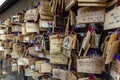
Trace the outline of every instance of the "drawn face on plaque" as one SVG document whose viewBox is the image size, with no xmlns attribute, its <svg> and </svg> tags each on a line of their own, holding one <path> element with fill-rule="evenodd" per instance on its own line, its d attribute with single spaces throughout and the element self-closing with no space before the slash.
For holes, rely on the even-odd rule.
<svg viewBox="0 0 120 80">
<path fill-rule="evenodd" d="M 72 45 L 73 41 L 73 38 L 69 36 L 67 36 L 64 40 L 63 44 L 63 48 L 68 49 L 70 49 Z"/>
<path fill-rule="evenodd" d="M 68 48 L 69 42 L 69 38 L 67 38 L 64 43 L 64 46 Z"/>
</svg>

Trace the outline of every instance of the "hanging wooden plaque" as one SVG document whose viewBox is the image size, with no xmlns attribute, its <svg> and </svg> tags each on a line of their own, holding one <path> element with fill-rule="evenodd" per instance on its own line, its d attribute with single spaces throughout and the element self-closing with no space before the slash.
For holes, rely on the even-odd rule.
<svg viewBox="0 0 120 80">
<path fill-rule="evenodd" d="M 112 61 L 115 54 L 116 53 L 120 52 L 119 51 L 119 47 L 120 41 L 117 41 L 113 42 L 113 43 L 109 51 L 108 50 L 109 54 L 108 52 L 106 59 L 105 64 L 108 64 Z"/>
<path fill-rule="evenodd" d="M 50 57 L 50 63 L 55 64 L 68 64 L 68 57 L 67 57 L 62 54 L 51 54 Z"/>
<path fill-rule="evenodd" d="M 38 18 L 38 9 L 37 8 L 35 9 L 30 9 L 26 11 L 25 15 L 25 19 L 26 21 L 33 20 L 35 21 L 33 22 L 36 22 Z"/>
<path fill-rule="evenodd" d="M 47 63 L 43 63 L 42 65 L 41 63 L 41 73 L 51 73 L 52 72 L 52 68 L 51 64 Z"/>
<path fill-rule="evenodd" d="M 53 71 L 53 78 L 64 80 L 67 80 L 67 71 L 60 69 L 53 69 L 52 73 Z"/>
<path fill-rule="evenodd" d="M 19 58 L 18 61 L 18 65 L 29 65 L 29 59 L 25 58 Z"/>
<path fill-rule="evenodd" d="M 90 23 L 94 22 L 95 23 L 99 23 L 104 22 L 105 8 L 103 7 L 81 7 L 83 8 L 79 8 L 78 13 L 77 24 L 84 23 Z"/>
<path fill-rule="evenodd" d="M 116 7 L 112 10 L 110 12 L 106 13 L 105 18 L 104 26 L 104 30 L 112 29 L 120 27 L 120 6 L 119 6 L 117 7 Z"/>
<path fill-rule="evenodd" d="M 50 54 L 57 54 L 62 52 L 62 45 L 64 36 L 62 35 L 60 35 L 60 38 L 57 38 L 57 34 L 55 35 L 50 36 Z"/>
<path fill-rule="evenodd" d="M 38 32 L 39 30 L 38 24 L 37 23 L 33 23 L 27 22 L 26 25 L 26 32 Z"/>
<path fill-rule="evenodd" d="M 95 57 L 97 58 L 90 58 L 92 59 L 87 58 L 83 59 L 78 59 L 77 62 L 77 72 L 90 73 L 92 73 L 101 74 L 103 70 L 104 64 L 104 58 L 100 57 Z"/>
</svg>

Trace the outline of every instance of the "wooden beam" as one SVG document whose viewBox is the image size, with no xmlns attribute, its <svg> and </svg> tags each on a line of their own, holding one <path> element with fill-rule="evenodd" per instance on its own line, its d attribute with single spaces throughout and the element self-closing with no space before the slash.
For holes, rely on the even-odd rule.
<svg viewBox="0 0 120 80">
<path fill-rule="evenodd" d="M 78 2 L 106 2 L 108 0 L 78 0 Z"/>
<path fill-rule="evenodd" d="M 106 5 L 106 3 L 105 2 L 101 3 L 90 3 L 84 2 L 86 3 L 81 2 L 83 3 L 78 3 L 78 6 L 101 6 L 105 7 Z"/>
</svg>

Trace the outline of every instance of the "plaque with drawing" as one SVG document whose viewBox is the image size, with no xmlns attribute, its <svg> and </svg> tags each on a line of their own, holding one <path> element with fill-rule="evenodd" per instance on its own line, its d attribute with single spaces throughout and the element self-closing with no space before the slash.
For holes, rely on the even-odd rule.
<svg viewBox="0 0 120 80">
<path fill-rule="evenodd" d="M 20 15 L 15 15 L 11 17 L 11 23 L 16 23 L 21 21 Z"/>
<path fill-rule="evenodd" d="M 67 36 L 67 38 L 66 36 L 63 42 L 63 48 L 70 50 L 72 48 L 73 38 L 71 36 Z"/>
<path fill-rule="evenodd" d="M 53 26 L 53 21 L 43 20 L 40 19 L 39 22 L 39 27 L 44 28 L 52 28 Z"/>
</svg>

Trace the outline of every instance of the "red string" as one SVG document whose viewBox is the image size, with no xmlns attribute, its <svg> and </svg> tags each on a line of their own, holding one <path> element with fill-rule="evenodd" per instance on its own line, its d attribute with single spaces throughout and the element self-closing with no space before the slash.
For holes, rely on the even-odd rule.
<svg viewBox="0 0 120 80">
<path fill-rule="evenodd" d="M 120 40 L 120 28 L 119 28 L 116 30 L 117 34 L 118 40 Z"/>
<path fill-rule="evenodd" d="M 75 31 L 73 27 L 70 32 L 70 34 L 75 33 Z"/>
<path fill-rule="evenodd" d="M 89 76 L 90 80 L 94 80 L 94 76 L 92 75 Z"/>
<path fill-rule="evenodd" d="M 60 30 L 59 28 L 57 38 L 60 39 Z"/>
<path fill-rule="evenodd" d="M 117 6 L 116 6 L 117 8 L 120 4 L 120 0 L 117 1 Z"/>
<path fill-rule="evenodd" d="M 90 26 L 88 26 L 88 31 L 92 32 L 92 27 Z"/>
</svg>

